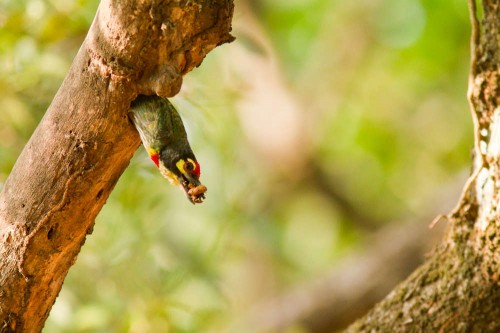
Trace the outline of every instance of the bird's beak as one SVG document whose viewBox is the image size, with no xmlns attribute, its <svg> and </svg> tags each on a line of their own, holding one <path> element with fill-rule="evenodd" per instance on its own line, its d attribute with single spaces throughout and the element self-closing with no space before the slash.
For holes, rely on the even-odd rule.
<svg viewBox="0 0 500 333">
<path fill-rule="evenodd" d="M 181 178 L 179 183 L 181 188 L 184 192 L 190 202 L 194 204 L 198 203 L 202 203 L 205 198 L 205 194 L 204 194 L 207 190 L 206 186 L 205 186 L 197 179 L 193 177 L 188 174 L 182 174 Z"/>
</svg>

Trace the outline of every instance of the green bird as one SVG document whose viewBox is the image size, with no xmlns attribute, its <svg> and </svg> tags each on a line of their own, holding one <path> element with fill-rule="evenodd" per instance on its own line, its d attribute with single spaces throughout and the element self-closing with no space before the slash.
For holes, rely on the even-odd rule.
<svg viewBox="0 0 500 333">
<path fill-rule="evenodd" d="M 173 184 L 180 186 L 188 198 L 193 204 L 203 202 L 207 188 L 199 181 L 201 171 L 198 163 L 188 141 L 186 132 L 181 118 L 177 111 L 168 99 L 155 96 L 147 96 L 141 95 L 132 102 L 131 109 L 129 116 L 139 133 L 143 144 L 151 159 L 159 169 L 160 173 Z"/>
</svg>

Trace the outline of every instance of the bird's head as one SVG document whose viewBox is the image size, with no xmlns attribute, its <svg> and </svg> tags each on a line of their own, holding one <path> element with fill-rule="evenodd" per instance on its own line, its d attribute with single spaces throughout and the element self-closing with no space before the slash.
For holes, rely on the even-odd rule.
<svg viewBox="0 0 500 333">
<path fill-rule="evenodd" d="M 184 192 L 188 198 L 193 203 L 201 203 L 205 197 L 206 187 L 202 185 L 199 179 L 200 178 L 201 168 L 194 155 L 189 147 L 183 149 L 173 147 L 169 147 L 159 151 L 152 149 L 148 150 L 150 157 L 159 169 L 162 175 L 166 178 L 173 184 L 179 186 Z"/>
</svg>

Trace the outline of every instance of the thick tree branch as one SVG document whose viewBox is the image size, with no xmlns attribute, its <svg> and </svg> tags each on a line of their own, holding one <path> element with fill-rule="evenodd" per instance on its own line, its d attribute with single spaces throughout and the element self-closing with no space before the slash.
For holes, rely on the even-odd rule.
<svg viewBox="0 0 500 333">
<path fill-rule="evenodd" d="M 350 327 L 348 332 L 500 332 L 500 283 L 500 215 L 500 106 L 500 90 L 498 84 L 500 80 L 500 7 L 497 0 L 482 0 L 484 17 L 480 21 L 477 17 L 475 0 L 470 0 L 472 24 L 472 56 L 468 95 L 475 125 L 475 151 L 474 172 L 465 187 L 457 208 L 448 216 L 449 232 L 441 247 L 433 256 L 364 317 Z"/>
<path fill-rule="evenodd" d="M 17 161 L 0 195 L 0 332 L 36 332 L 40 331 L 70 267 L 76 259 L 87 234 L 91 233 L 95 219 L 140 142 L 136 132 L 128 121 L 127 114 L 131 101 L 139 94 L 157 94 L 163 96 L 173 96 L 180 88 L 183 75 L 200 64 L 207 53 L 218 45 L 232 40 L 230 33 L 233 4 L 230 0 L 158 1 L 103 0 L 88 34 L 54 100 Z"/>
</svg>

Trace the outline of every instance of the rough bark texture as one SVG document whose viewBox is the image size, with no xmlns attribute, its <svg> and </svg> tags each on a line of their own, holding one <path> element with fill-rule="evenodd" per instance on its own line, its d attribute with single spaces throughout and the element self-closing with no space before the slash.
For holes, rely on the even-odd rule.
<svg viewBox="0 0 500 333">
<path fill-rule="evenodd" d="M 472 49 L 471 74 L 469 84 L 469 97 L 475 128 L 475 154 L 473 174 L 465 186 L 462 197 L 456 209 L 447 216 L 449 231 L 442 245 L 432 257 L 363 318 L 352 325 L 347 331 L 352 332 L 500 332 L 500 165 L 500 5 L 498 0 L 482 0 L 483 17 L 478 20 L 475 0 L 470 0 L 470 7 L 473 30 L 472 37 Z"/>
<path fill-rule="evenodd" d="M 207 53 L 215 47 L 233 39 L 230 34 L 233 5 L 232 0 L 142 1 L 123 0 L 104 0 L 100 5 L 92 26 L 65 79 L 47 112 L 17 161 L 0 195 L 0 332 L 37 332 L 41 330 L 70 266 L 74 263 L 87 234 L 91 233 L 95 219 L 140 142 L 138 135 L 128 121 L 127 114 L 131 101 L 139 94 L 157 94 L 161 96 L 173 96 L 180 88 L 183 75 L 200 64 Z"/>
</svg>

